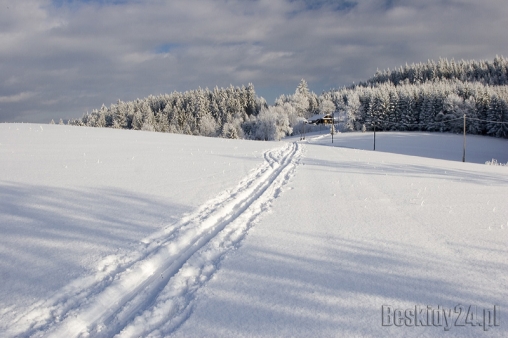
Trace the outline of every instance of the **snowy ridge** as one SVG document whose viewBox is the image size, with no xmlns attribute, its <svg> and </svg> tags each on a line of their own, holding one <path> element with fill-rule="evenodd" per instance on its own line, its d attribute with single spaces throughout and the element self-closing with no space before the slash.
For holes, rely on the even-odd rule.
<svg viewBox="0 0 508 339">
<path fill-rule="evenodd" d="M 300 145 L 293 143 L 264 153 L 265 162 L 240 182 L 234 189 L 223 192 L 203 205 L 194 213 L 185 217 L 177 223 L 144 239 L 135 251 L 106 257 L 99 265 L 94 275 L 77 279 L 58 292 L 50 299 L 36 303 L 29 312 L 21 315 L 3 330 L 2 336 L 50 336 L 63 337 L 96 336 L 107 337 L 117 335 L 124 336 L 159 336 L 169 334 L 183 322 L 191 312 L 196 291 L 213 275 L 225 254 L 238 245 L 259 216 L 281 192 L 282 187 L 292 175 L 301 155 Z"/>
</svg>

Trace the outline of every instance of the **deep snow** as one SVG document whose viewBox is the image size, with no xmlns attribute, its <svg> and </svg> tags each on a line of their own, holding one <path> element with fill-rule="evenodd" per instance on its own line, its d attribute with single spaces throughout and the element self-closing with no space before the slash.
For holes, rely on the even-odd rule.
<svg viewBox="0 0 508 339">
<path fill-rule="evenodd" d="M 507 336 L 506 315 L 502 313 L 501 326 L 485 332 L 477 326 L 453 327 L 447 332 L 443 326 L 403 327 L 381 326 L 381 306 L 388 305 L 405 310 L 416 306 L 453 308 L 458 305 L 475 305 L 480 309 L 499 305 L 502 311 L 508 306 L 508 269 L 506 245 L 508 238 L 508 173 L 506 168 L 363 151 L 306 144 L 302 162 L 280 199 L 275 200 L 270 212 L 249 234 L 248 241 L 224 263 L 217 274 L 202 292 L 195 311 L 185 324 L 175 332 L 173 336 L 303 336 L 308 337 L 377 336 Z"/>
<path fill-rule="evenodd" d="M 376 132 L 375 143 L 377 152 L 384 152 L 446 160 L 462 161 L 464 141 L 462 135 L 457 134 L 430 132 Z M 508 148 L 506 139 L 496 138 L 487 138 L 483 136 L 473 135 L 466 135 L 466 162 L 485 164 L 485 162 L 495 159 L 504 164 L 508 162 Z M 320 132 L 314 132 L 307 136 L 306 140 L 312 144 L 319 144 L 323 145 L 347 148 L 351 148 L 370 151 L 374 149 L 374 133 L 370 132 L 362 133 L 358 132 L 350 133 L 339 133 L 334 135 L 333 142 L 330 134 L 326 134 L 322 131 Z"/>
<path fill-rule="evenodd" d="M 459 160 L 462 156 L 462 136 L 421 133 L 377 133 L 376 148 L 382 152 L 367 151 L 373 134 L 352 133 L 335 135 L 333 148 L 329 135 L 314 135 L 299 143 L 296 137 L 283 142 L 251 142 L 143 132 L 52 125 L 0 124 L 0 213 L 1 221 L 0 258 L 0 335 L 9 336 L 395 336 L 508 336 L 506 315 L 501 313 L 501 325 L 486 332 L 477 326 L 451 327 L 448 332 L 439 326 L 407 327 L 381 326 L 381 305 L 407 309 L 418 305 L 450 308 L 472 304 L 481 309 L 499 305 L 501 310 L 507 309 L 508 167 L 481 165 L 486 160 L 508 161 L 507 140 L 469 136 L 466 160 L 480 164 L 425 158 L 420 156 Z"/>
<path fill-rule="evenodd" d="M 133 131 L 84 128 L 69 126 L 22 124 L 0 124 L 0 212 L 1 216 L 0 263 L 1 286 L 0 295 L 0 313 L 4 321 L 12 318 L 35 302 L 49 297 L 75 279 L 95 274 L 107 256 L 135 250 L 142 239 L 176 222 L 222 191 L 235 185 L 263 161 L 263 151 L 274 146 L 269 144 L 247 142 Z M 1 321 L 3 327 L 9 322 Z"/>
</svg>

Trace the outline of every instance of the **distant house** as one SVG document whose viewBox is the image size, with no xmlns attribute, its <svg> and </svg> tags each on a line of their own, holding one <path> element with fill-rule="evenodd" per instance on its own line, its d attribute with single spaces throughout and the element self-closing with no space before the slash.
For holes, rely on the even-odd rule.
<svg viewBox="0 0 508 339">
<path fill-rule="evenodd" d="M 319 125 L 320 124 L 331 124 L 332 122 L 332 114 L 317 114 L 319 115 L 315 115 L 308 119 L 308 123 L 311 124 Z M 333 118 L 336 124 L 339 120 L 338 118 L 338 114 L 335 114 Z"/>
</svg>

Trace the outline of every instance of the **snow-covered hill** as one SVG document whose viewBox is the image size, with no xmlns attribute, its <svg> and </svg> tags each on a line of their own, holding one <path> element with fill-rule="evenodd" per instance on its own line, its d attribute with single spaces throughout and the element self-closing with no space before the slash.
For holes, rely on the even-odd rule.
<svg viewBox="0 0 508 339">
<path fill-rule="evenodd" d="M 341 134 L 333 142 L 341 147 L 328 147 L 330 136 L 310 136 L 307 141 L 263 142 L 218 139 L 134 131 L 50 125 L 0 124 L 0 282 L 0 336 L 433 336 L 508 336 L 507 317 L 501 313 L 499 326 L 449 326 L 382 325 L 382 305 L 404 310 L 419 307 L 448 308 L 475 305 L 482 320 L 484 309 L 507 309 L 508 167 L 483 165 L 486 160 L 508 161 L 508 141 L 477 137 L 468 140 L 467 160 L 476 164 L 441 159 L 461 160 L 462 136 L 415 133 L 378 134 L 376 147 L 383 152 L 360 150 L 362 142 L 369 149 L 369 135 L 359 133 Z"/>
</svg>

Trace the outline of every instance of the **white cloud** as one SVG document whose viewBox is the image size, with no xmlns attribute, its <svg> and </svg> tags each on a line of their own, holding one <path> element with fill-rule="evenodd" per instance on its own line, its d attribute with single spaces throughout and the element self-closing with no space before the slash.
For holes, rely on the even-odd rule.
<svg viewBox="0 0 508 339">
<path fill-rule="evenodd" d="M 0 103 L 15 103 L 23 101 L 28 99 L 35 95 L 34 94 L 33 92 L 24 92 L 16 94 L 5 96 L 0 96 Z"/>
<path fill-rule="evenodd" d="M 240 85 L 252 82 L 259 92 L 268 93 L 268 88 L 289 88 L 292 93 L 300 79 L 305 78 L 316 92 L 364 80 L 378 69 L 393 68 L 404 64 L 442 57 L 461 59 L 492 59 L 496 54 L 508 56 L 508 37 L 503 30 L 508 24 L 508 7 L 503 2 L 435 1 L 407 1 L 399 2 L 361 1 L 355 6 L 336 6 L 337 2 L 324 2 L 324 7 L 308 10 L 314 2 L 261 0 L 257 1 L 137 1 L 115 4 L 104 2 L 73 2 L 69 5 L 55 6 L 49 1 L 8 2 L 9 10 L 0 10 L 0 72 L 7 81 L 0 83 L 0 120 L 16 121 L 17 114 L 33 121 L 78 117 L 84 112 L 121 99 L 130 100 L 147 95 L 205 87 Z M 18 100 L 12 93 L 33 93 Z M 37 101 L 46 103 L 45 107 L 37 107 Z M 281 93 L 271 93 L 270 100 Z"/>
</svg>

